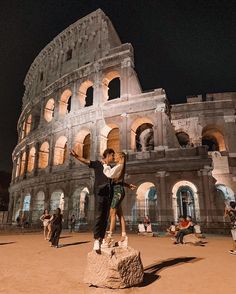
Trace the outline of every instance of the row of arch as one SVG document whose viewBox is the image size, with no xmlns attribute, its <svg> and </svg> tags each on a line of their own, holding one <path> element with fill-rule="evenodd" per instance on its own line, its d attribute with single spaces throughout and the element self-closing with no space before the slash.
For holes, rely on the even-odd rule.
<svg viewBox="0 0 236 294">
<path fill-rule="evenodd" d="M 185 216 L 189 215 L 197 221 L 201 221 L 198 190 L 196 186 L 191 182 L 183 180 L 176 183 L 172 189 L 172 198 L 173 220 L 177 221 L 180 214 Z M 135 197 L 135 201 L 132 205 L 130 214 L 128 217 L 132 221 L 137 221 L 141 219 L 148 214 L 152 222 L 157 222 L 158 216 L 161 212 L 158 201 L 159 196 L 159 192 L 155 185 L 151 182 L 144 182 L 138 186 Z M 41 214 L 45 208 L 49 208 L 53 212 L 58 207 L 60 207 L 62 211 L 68 210 L 68 199 L 65 199 L 64 193 L 60 188 L 51 194 L 49 205 L 46 204 L 44 191 L 39 191 L 33 200 L 33 204 L 31 206 L 31 195 L 27 193 L 24 197 L 22 207 L 20 207 L 20 199 L 15 203 L 14 218 L 18 217 L 20 212 L 28 213 L 32 210 L 32 222 L 37 222 Z M 74 191 L 71 198 L 70 213 L 75 215 L 77 220 L 87 220 L 91 204 L 90 189 L 84 185 Z M 216 188 L 219 193 L 219 199 L 217 200 L 222 208 L 222 218 L 223 216 L 223 212 L 224 202 L 234 200 L 235 202 L 235 196 L 232 190 L 228 187 L 222 184 L 218 184 Z"/>
<path fill-rule="evenodd" d="M 57 103 L 58 103 L 58 113 L 60 118 L 64 116 L 72 111 L 72 96 L 73 94 L 71 89 L 67 88 L 61 94 L 58 102 L 56 101 L 54 97 L 51 97 L 46 100 L 44 104 L 43 115 L 45 122 L 51 122 L 55 116 L 56 107 Z M 103 100 L 104 101 L 112 100 L 120 97 L 121 89 L 120 75 L 117 71 L 113 71 L 106 74 L 101 83 L 102 90 Z M 79 102 L 80 108 L 88 107 L 94 105 L 94 82 L 91 80 L 85 80 L 80 86 L 76 93 Z M 20 129 L 20 140 L 27 136 L 31 129 L 32 121 L 32 114 L 28 113 L 24 120 Z"/>
<path fill-rule="evenodd" d="M 226 147 L 224 137 L 221 131 L 216 127 L 212 127 L 206 126 L 202 131 L 202 133 L 201 144 L 207 146 L 209 152 L 214 151 L 225 151 Z M 184 148 L 193 146 L 193 143 L 190 142 L 190 138 L 189 134 L 183 131 L 181 131 L 176 133 L 177 138 L 180 145 L 180 146 Z"/>
</svg>

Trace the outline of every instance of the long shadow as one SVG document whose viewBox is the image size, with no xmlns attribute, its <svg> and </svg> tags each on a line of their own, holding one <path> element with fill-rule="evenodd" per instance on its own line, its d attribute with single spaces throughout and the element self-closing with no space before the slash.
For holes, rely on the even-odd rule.
<svg viewBox="0 0 236 294">
<path fill-rule="evenodd" d="M 70 235 L 66 236 L 61 236 L 60 239 L 63 239 L 73 237 Z"/>
<path fill-rule="evenodd" d="M 173 266 L 179 265 L 185 263 L 192 262 L 196 262 L 202 260 L 201 258 L 191 257 L 178 257 L 180 258 L 175 258 L 166 260 L 159 263 L 152 264 L 144 268 L 144 277 L 143 282 L 138 286 L 140 287 L 144 287 L 152 283 L 158 279 L 160 278 L 160 276 L 156 274 L 166 268 Z"/>
<path fill-rule="evenodd" d="M 78 245 L 91 242 L 92 241 L 81 241 L 83 242 L 78 242 L 63 244 L 61 244 L 61 247 L 65 247 Z"/>
<path fill-rule="evenodd" d="M 6 245 L 15 243 L 17 242 L 3 242 L 5 243 L 0 243 L 0 245 Z"/>
</svg>

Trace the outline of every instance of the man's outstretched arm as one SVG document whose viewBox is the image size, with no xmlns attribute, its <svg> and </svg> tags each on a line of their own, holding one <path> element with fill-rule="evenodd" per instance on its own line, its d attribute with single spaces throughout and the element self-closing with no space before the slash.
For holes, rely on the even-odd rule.
<svg viewBox="0 0 236 294">
<path fill-rule="evenodd" d="M 69 154 L 78 160 L 82 163 L 88 165 L 90 164 L 90 160 L 84 159 L 86 158 L 80 157 L 73 149 L 69 152 L 71 153 Z"/>
</svg>

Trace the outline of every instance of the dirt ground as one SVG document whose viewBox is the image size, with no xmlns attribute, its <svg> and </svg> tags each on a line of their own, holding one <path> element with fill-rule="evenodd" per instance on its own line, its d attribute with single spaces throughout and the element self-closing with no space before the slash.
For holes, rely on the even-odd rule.
<svg viewBox="0 0 236 294">
<path fill-rule="evenodd" d="M 127 293 L 170 294 L 187 293 L 212 294 L 210 293 L 220 294 L 235 291 L 235 275 L 236 256 L 231 255 L 227 252 L 231 247 L 232 241 L 230 236 L 207 236 L 205 247 L 199 247 L 188 245 L 174 245 L 169 237 L 153 237 L 129 235 L 129 245 L 141 252 L 141 258 L 145 269 L 144 282 L 140 286 L 119 290 L 115 290 L 92 287 L 83 283 L 83 279 L 86 262 L 87 254 L 93 247 L 92 233 L 69 233 L 64 231 L 60 240 L 61 248 L 51 248 L 48 242 L 43 239 L 42 233 L 14 235 L 0 235 L 0 293 L 11 294 L 25 293 L 44 294 L 53 293 L 62 294 L 101 294 L 116 293 L 120 294 Z"/>
</svg>

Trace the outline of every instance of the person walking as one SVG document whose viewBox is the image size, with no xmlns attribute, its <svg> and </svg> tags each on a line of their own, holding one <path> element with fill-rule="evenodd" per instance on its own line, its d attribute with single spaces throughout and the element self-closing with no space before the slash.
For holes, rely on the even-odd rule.
<svg viewBox="0 0 236 294">
<path fill-rule="evenodd" d="M 57 208 L 55 212 L 50 219 L 51 227 L 51 238 L 50 236 L 51 247 L 59 248 L 59 240 L 62 229 L 63 216 L 61 213 L 61 209 L 59 208 Z"/>
<path fill-rule="evenodd" d="M 75 227 L 76 219 L 74 214 L 73 214 L 70 219 L 70 232 L 74 231 L 73 232 L 75 231 Z"/>
</svg>

